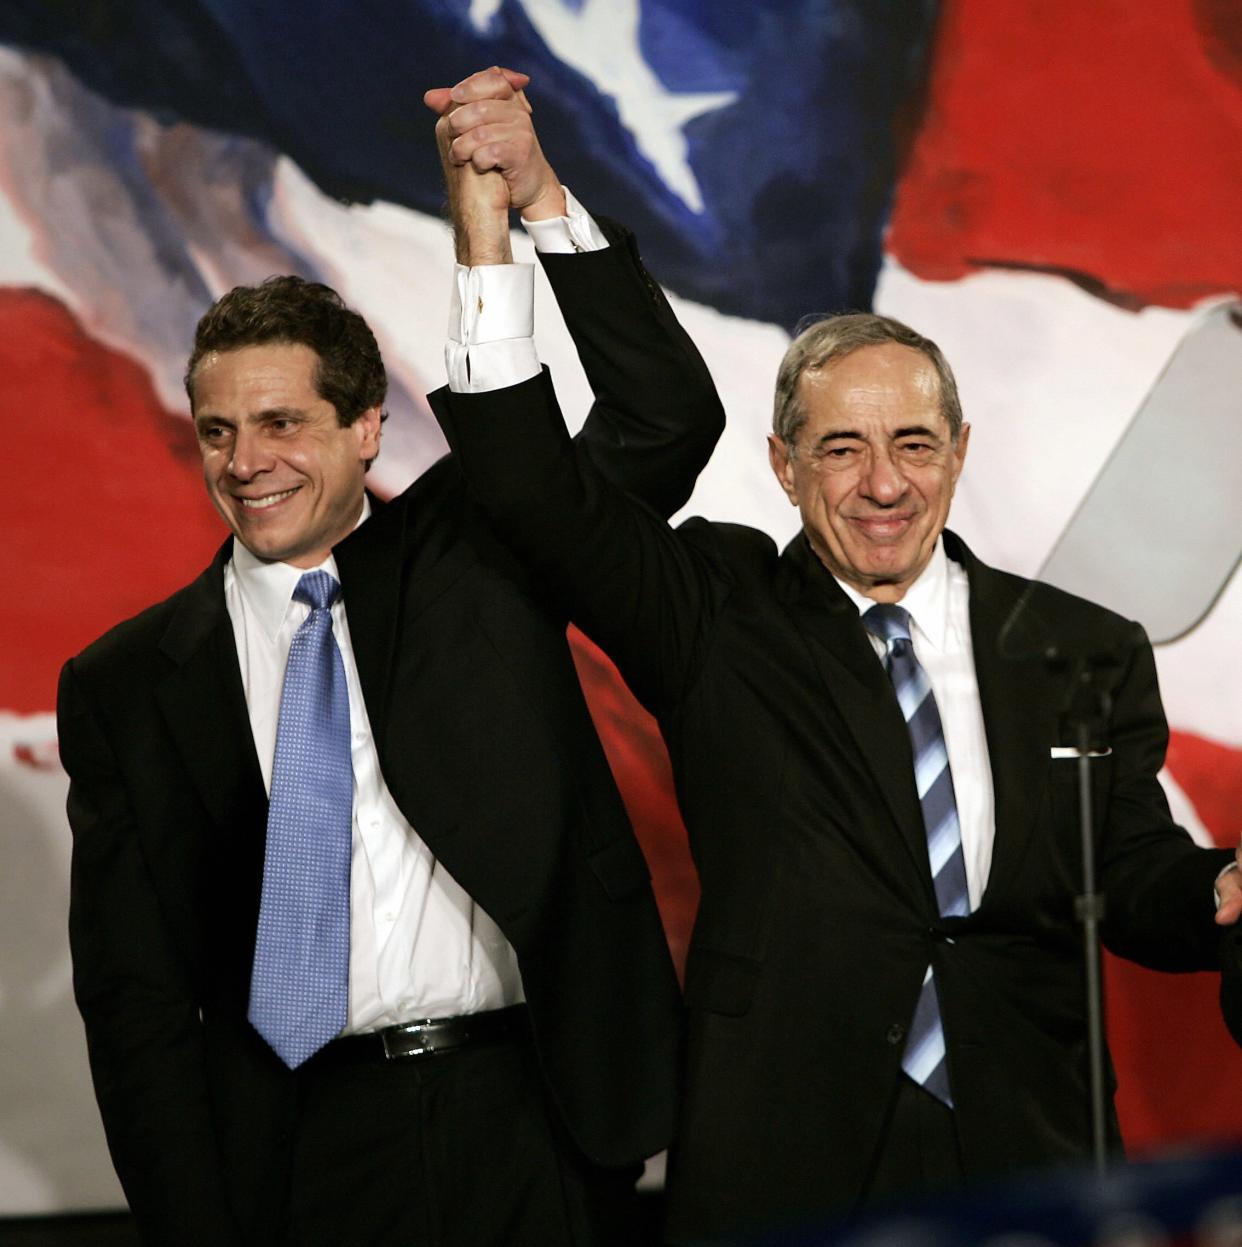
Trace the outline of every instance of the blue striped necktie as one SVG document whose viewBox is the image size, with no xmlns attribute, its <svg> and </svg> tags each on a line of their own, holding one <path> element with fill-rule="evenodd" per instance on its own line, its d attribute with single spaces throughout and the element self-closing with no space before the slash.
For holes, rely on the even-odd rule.
<svg viewBox="0 0 1242 1247">
<path fill-rule="evenodd" d="M 971 911 L 953 783 L 941 721 L 928 677 L 915 656 L 910 635 L 910 614 L 896 604 L 877 604 L 862 615 L 865 628 L 886 644 L 885 666 L 894 687 L 910 737 L 918 795 L 920 801 L 936 898 L 941 917 L 964 916 Z M 902 1070 L 943 1103 L 953 1108 L 945 1056 L 945 1039 L 933 970 L 928 964 L 903 1055 Z"/>
<path fill-rule="evenodd" d="M 332 631 L 331 605 L 339 592 L 338 582 L 325 571 L 303 574 L 292 597 L 313 607 L 292 640 L 283 684 L 272 773 L 261 901 L 248 1011 L 249 1020 L 288 1067 L 294 1069 L 340 1032 L 345 1025 L 348 1000 L 350 886 L 353 786 L 348 695 L 343 662 Z"/>
</svg>

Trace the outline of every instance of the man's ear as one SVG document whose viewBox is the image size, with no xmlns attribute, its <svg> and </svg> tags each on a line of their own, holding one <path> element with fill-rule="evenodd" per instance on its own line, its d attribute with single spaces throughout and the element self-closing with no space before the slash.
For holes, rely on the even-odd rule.
<svg viewBox="0 0 1242 1247">
<path fill-rule="evenodd" d="M 967 422 L 960 427 L 958 440 L 953 449 L 953 453 L 955 462 L 953 475 L 955 486 L 964 465 L 968 446 L 971 427 Z"/>
<path fill-rule="evenodd" d="M 381 407 L 376 406 L 365 410 L 359 415 L 351 427 L 358 438 L 359 459 L 366 464 L 375 459 L 379 452 L 382 428 Z"/>
<path fill-rule="evenodd" d="M 783 439 L 771 433 L 767 438 L 770 464 L 777 479 L 792 505 L 798 506 L 798 498 L 793 465 L 793 454 L 791 449 Z"/>
</svg>

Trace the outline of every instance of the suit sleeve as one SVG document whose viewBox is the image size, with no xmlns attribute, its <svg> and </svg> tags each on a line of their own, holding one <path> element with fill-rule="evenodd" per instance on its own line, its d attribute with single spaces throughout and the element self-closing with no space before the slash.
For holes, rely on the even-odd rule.
<svg viewBox="0 0 1242 1247">
<path fill-rule="evenodd" d="M 607 479 L 568 437 L 546 368 L 540 376 L 503 390 L 467 395 L 440 390 L 429 397 L 473 497 L 499 536 L 531 569 L 552 601 L 609 654 L 638 698 L 657 716 L 668 714 L 684 695 L 702 661 L 717 611 L 731 589 L 731 578 L 719 560 L 712 557 L 709 526 L 695 520 L 676 531 L 643 503 Z"/>
<path fill-rule="evenodd" d="M 1158 778 L 1168 743 L 1168 730 L 1160 698 L 1153 653 L 1146 636 L 1140 633 L 1114 697 L 1111 744 L 1114 772 L 1110 798 L 1106 807 L 1099 870 L 1107 907 L 1101 933 L 1109 950 L 1155 969 L 1175 971 L 1216 968 L 1221 930 L 1214 923 L 1213 885 L 1218 872 L 1234 858 L 1231 850 L 1211 850 L 1196 846 L 1185 831 L 1173 823 L 1166 798 Z"/>
<path fill-rule="evenodd" d="M 214 1245 L 242 1243 L 242 1234 L 228 1207 L 208 1104 L 201 1026 L 184 967 L 172 949 L 130 811 L 122 777 L 102 725 L 71 661 L 62 671 L 58 699 L 60 754 L 70 777 L 68 813 L 73 836 L 70 907 L 70 932 L 75 996 L 85 1023 L 92 1076 L 114 1164 L 145 1242 Z"/>
<path fill-rule="evenodd" d="M 605 250 L 574 255 L 540 254 L 540 258 L 582 362 L 595 400 L 577 442 L 579 451 L 607 480 L 641 499 L 665 518 L 685 504 L 724 427 L 723 409 L 704 361 L 673 313 L 659 285 L 644 269 L 633 236 L 620 225 L 602 219 L 599 223 L 611 243 Z"/>
</svg>

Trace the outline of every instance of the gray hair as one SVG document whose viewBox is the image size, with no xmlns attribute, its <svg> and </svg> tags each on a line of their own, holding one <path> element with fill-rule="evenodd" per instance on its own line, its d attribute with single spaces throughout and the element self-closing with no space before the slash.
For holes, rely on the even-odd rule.
<svg viewBox="0 0 1242 1247">
<path fill-rule="evenodd" d="M 962 424 L 962 410 L 953 373 L 938 346 L 896 319 L 872 313 L 850 313 L 825 317 L 816 321 L 797 335 L 788 348 L 779 368 L 774 398 L 773 431 L 793 455 L 795 440 L 806 420 L 807 413 L 800 395 L 800 381 L 804 373 L 821 369 L 863 347 L 895 343 L 920 352 L 932 363 L 939 380 L 940 406 L 954 444 L 958 442 Z"/>
</svg>

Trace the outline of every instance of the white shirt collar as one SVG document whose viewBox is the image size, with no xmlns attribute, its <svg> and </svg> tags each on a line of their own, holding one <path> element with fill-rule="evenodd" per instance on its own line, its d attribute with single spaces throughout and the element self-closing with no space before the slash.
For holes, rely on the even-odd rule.
<svg viewBox="0 0 1242 1247">
<path fill-rule="evenodd" d="M 913 623 L 936 650 L 945 650 L 948 639 L 950 626 L 949 601 L 948 557 L 944 549 L 943 538 L 939 537 L 926 567 L 902 597 L 899 604 L 910 613 Z M 840 586 L 861 613 L 865 613 L 875 602 L 834 576 Z"/>
<path fill-rule="evenodd" d="M 317 568 L 299 568 L 284 562 L 271 562 L 259 558 L 234 537 L 232 549 L 232 564 L 238 587 L 247 607 L 271 641 L 275 641 L 293 604 L 293 593 L 303 575 L 310 570 L 325 570 L 339 581 L 339 574 L 334 555 L 330 554 Z M 362 511 L 355 528 L 367 520 L 371 513 L 369 499 L 364 495 Z"/>
</svg>

